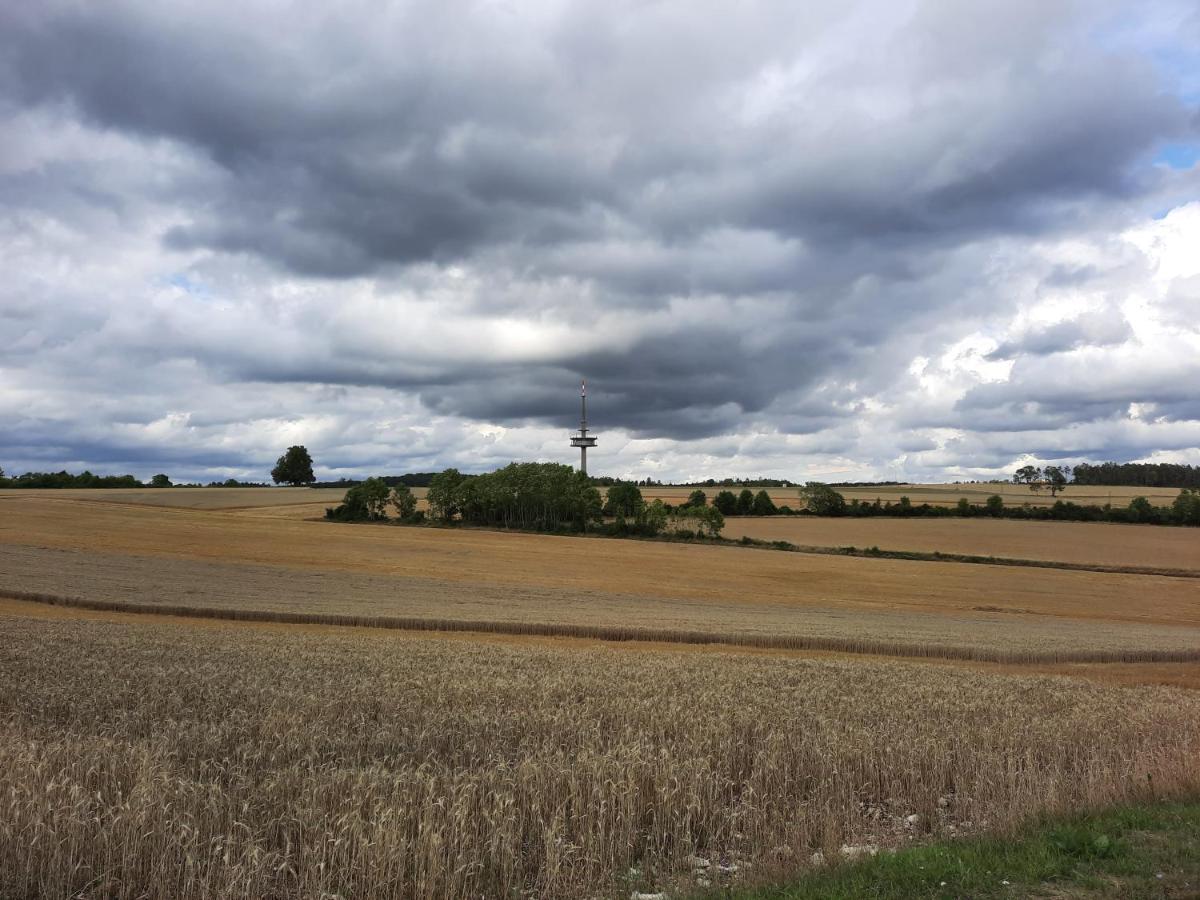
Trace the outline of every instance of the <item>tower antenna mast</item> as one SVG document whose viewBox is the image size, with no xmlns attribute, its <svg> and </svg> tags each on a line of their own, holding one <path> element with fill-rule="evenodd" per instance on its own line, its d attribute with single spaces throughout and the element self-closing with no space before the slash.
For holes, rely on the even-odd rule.
<svg viewBox="0 0 1200 900">
<path fill-rule="evenodd" d="M 581 414 L 579 432 L 571 437 L 571 446 L 580 448 L 580 472 L 586 475 L 587 471 L 586 455 L 588 447 L 596 447 L 597 438 L 588 434 L 586 410 L 586 380 L 581 382 Z"/>
</svg>

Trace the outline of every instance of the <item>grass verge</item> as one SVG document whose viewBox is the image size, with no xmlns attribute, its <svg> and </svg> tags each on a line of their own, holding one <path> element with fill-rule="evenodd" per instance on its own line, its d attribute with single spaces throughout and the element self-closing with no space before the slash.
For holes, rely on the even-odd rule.
<svg viewBox="0 0 1200 900">
<path fill-rule="evenodd" d="M 915 847 L 812 874 L 787 885 L 751 891 L 719 894 L 741 900 L 836 900 L 840 898 L 999 898 L 1003 897 L 1106 898 L 1200 898 L 1200 802 L 1128 807 L 1039 824 L 1008 838 L 988 837 Z"/>
</svg>

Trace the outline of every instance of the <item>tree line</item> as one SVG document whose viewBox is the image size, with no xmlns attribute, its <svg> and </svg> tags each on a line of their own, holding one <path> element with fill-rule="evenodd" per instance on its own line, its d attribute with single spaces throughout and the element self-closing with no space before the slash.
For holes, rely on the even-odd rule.
<svg viewBox="0 0 1200 900">
<path fill-rule="evenodd" d="M 23 489 L 129 489 L 152 488 L 249 487 L 266 487 L 266 483 L 242 481 L 232 478 L 221 481 L 211 481 L 206 484 L 194 483 L 174 483 L 166 473 L 159 473 L 144 481 L 131 474 L 117 475 L 96 475 L 87 470 L 75 475 L 66 471 L 54 472 L 28 472 L 9 478 L 4 476 L 3 469 L 0 469 L 0 488 Z"/>
<path fill-rule="evenodd" d="M 518 530 L 549 532 L 597 533 L 613 536 L 654 536 L 667 533 L 679 538 L 718 537 L 725 521 L 720 509 L 703 503 L 672 508 L 658 500 L 647 503 L 636 483 L 614 482 L 604 498 L 589 477 L 566 465 L 551 463 L 514 463 L 493 472 L 471 476 L 451 467 L 433 476 L 427 489 L 428 515 L 416 509 L 416 500 L 407 484 L 388 485 L 382 478 L 370 478 L 349 488 L 341 505 L 326 509 L 326 518 L 339 521 L 386 521 L 393 517 L 410 525 L 428 520 L 440 524 L 458 523 Z"/>
<path fill-rule="evenodd" d="M 843 496 L 826 485 L 810 483 L 800 492 L 808 502 L 800 514 L 830 516 L 870 517 L 879 516 L 910 517 L 983 517 L 1046 521 L 1091 521 L 1184 526 L 1200 526 L 1200 489 L 1184 488 L 1170 506 L 1156 506 L 1144 497 L 1135 497 L 1125 506 L 1079 504 L 1060 499 L 1047 506 L 1018 505 L 1009 507 L 1001 495 L 991 495 L 982 505 L 971 503 L 968 498 L 960 498 L 956 505 L 948 507 L 912 503 L 908 496 L 901 496 L 896 503 L 877 499 L 873 502 L 854 499 L 847 502 Z"/>
<path fill-rule="evenodd" d="M 1124 463 L 1106 462 L 1098 465 L 1081 463 L 1074 467 L 1073 483 L 1083 485 L 1200 488 L 1200 466 L 1170 463 Z"/>
</svg>

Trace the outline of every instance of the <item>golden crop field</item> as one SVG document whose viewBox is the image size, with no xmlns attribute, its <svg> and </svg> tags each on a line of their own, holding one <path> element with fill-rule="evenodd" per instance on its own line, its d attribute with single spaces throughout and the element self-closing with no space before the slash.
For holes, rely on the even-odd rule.
<svg viewBox="0 0 1200 900">
<path fill-rule="evenodd" d="M 117 504 L 156 506 L 187 509 L 228 510 L 300 506 L 337 505 L 345 495 L 345 489 L 292 487 L 250 488 L 239 487 L 231 488 L 218 487 L 190 488 L 172 488 L 98 489 L 8 489 L 0 492 L 0 503 L 6 500 L 35 497 Z"/>
<path fill-rule="evenodd" d="M 203 897 L 625 897 L 634 889 L 684 895 L 702 882 L 751 883 L 808 866 L 814 852 L 836 860 L 844 847 L 893 846 L 924 838 L 1003 828 L 1036 815 L 1200 789 L 1200 694 L 1168 688 L 1121 688 L 1067 678 L 995 675 L 929 664 L 519 647 L 358 632 L 353 634 L 0 617 L 0 775 L 0 896 Z"/>
<path fill-rule="evenodd" d="M 1200 637 L 1200 582 L 1195 578 L 790 553 L 739 547 L 313 521 L 330 501 L 300 488 L 131 492 L 0 492 L 0 875 L 0 896 L 170 897 L 628 897 L 632 890 L 686 896 L 699 887 L 771 880 L 857 848 L 1006 828 L 1036 815 L 1200 790 L 1200 663 Z M 1006 555 L 1044 544 L 1061 561 L 1095 554 L 1184 568 L 1191 530 L 1034 522 L 730 518 L 729 528 L 879 527 L 888 540 L 845 530 L 829 543 L 921 548 Z M 81 598 L 105 609 L 46 604 L 52 598 Z M 820 534 L 788 531 L 785 539 L 821 545 Z"/>
<path fill-rule="evenodd" d="M 863 641 L 887 640 L 897 645 L 959 647 L 1035 656 L 1087 651 L 1200 649 L 1200 610 L 1195 579 L 1027 568 L 819 556 L 742 548 L 506 533 L 476 530 L 343 525 L 316 521 L 249 517 L 234 511 L 189 510 L 28 497 L 0 502 L 0 551 L 7 586 L 15 590 L 156 604 L 180 604 L 320 614 L 376 615 L 466 621 L 685 630 L 720 635 L 844 636 Z"/>
<path fill-rule="evenodd" d="M 974 518 L 830 518 L 777 516 L 773 517 L 727 517 L 723 535 L 732 539 L 747 536 L 767 541 L 783 540 L 800 545 L 831 547 L 877 547 L 881 549 L 962 554 L 1114 566 L 1147 567 L 1200 571 L 1200 529 L 1138 526 L 1113 523 L 1050 522 Z"/>
</svg>

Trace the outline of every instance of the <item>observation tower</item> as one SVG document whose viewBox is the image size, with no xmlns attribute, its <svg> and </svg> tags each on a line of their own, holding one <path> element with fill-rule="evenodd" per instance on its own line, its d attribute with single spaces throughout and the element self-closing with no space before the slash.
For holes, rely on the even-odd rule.
<svg viewBox="0 0 1200 900">
<path fill-rule="evenodd" d="M 571 446 L 580 448 L 580 472 L 586 475 L 587 471 L 586 460 L 587 448 L 596 446 L 597 438 L 588 434 L 588 430 L 586 414 L 586 381 L 582 381 L 581 386 L 581 416 L 579 432 L 571 437 Z"/>
</svg>

